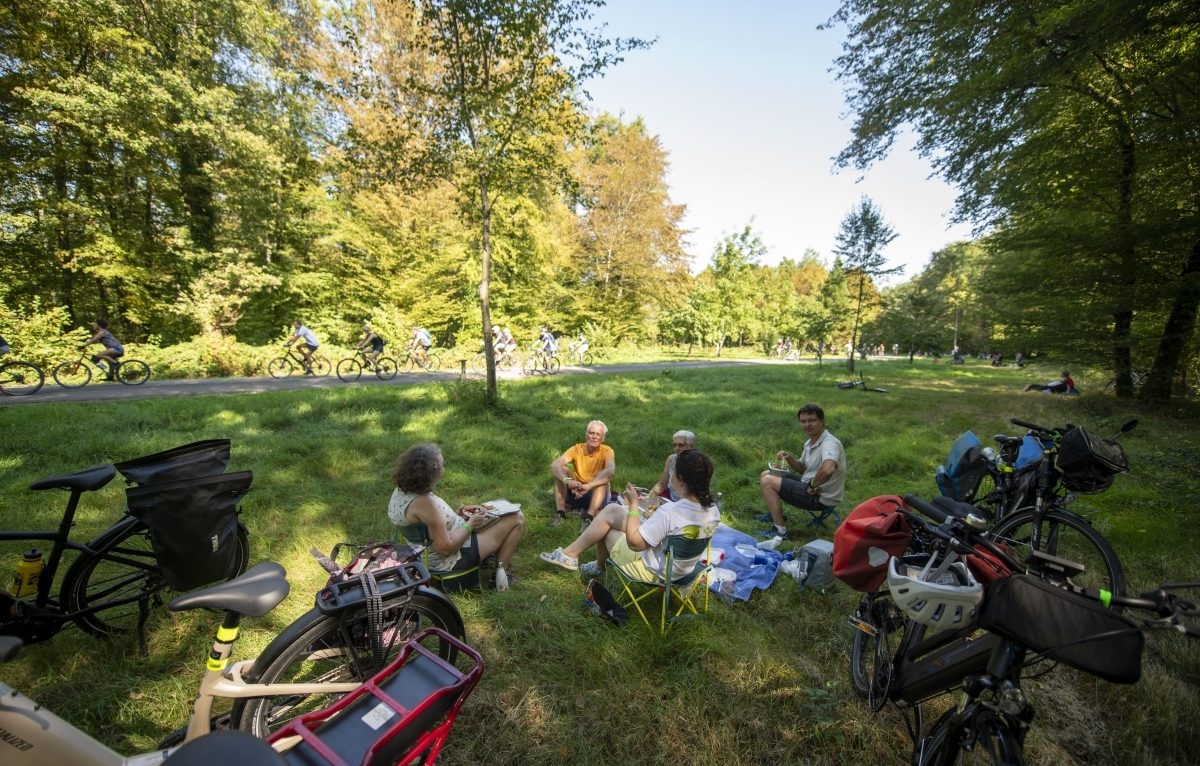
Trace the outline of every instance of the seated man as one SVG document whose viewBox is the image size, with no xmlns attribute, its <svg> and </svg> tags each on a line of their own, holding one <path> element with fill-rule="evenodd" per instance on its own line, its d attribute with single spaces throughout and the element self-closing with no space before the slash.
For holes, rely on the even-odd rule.
<svg viewBox="0 0 1200 766">
<path fill-rule="evenodd" d="M 666 459 L 663 470 L 658 481 L 650 490 L 650 496 L 659 495 L 671 501 L 680 499 L 671 491 L 669 479 L 673 471 L 678 455 L 683 451 L 695 448 L 695 436 L 693 432 L 681 430 L 673 434 L 673 451 Z"/>
<path fill-rule="evenodd" d="M 764 538 L 778 536 L 786 538 L 788 533 L 782 509 L 781 501 L 813 512 L 815 522 L 834 512 L 835 505 L 843 500 L 847 465 L 843 445 L 832 433 L 825 429 L 823 409 L 814 404 L 805 404 L 796 412 L 801 428 L 808 437 L 799 460 L 787 451 L 779 451 L 778 458 L 786 462 L 800 477 L 773 475 L 771 471 L 763 471 L 760 476 L 760 487 L 768 512 L 755 518 L 764 521 L 770 521 L 773 525 L 758 535 Z"/>
<path fill-rule="evenodd" d="M 628 507 L 617 503 L 608 504 L 570 546 L 539 554 L 543 560 L 569 570 L 579 570 L 578 557 L 593 545 L 597 547 L 597 561 L 582 568 L 585 574 L 599 577 L 610 560 L 630 576 L 647 581 L 677 579 L 691 572 L 699 558 L 674 560 L 672 573 L 664 573 L 665 557 L 663 546 L 668 536 L 681 534 L 693 539 L 703 539 L 713 536 L 721 517 L 710 491 L 713 464 L 706 455 L 696 450 L 686 450 L 678 454 L 674 473 L 670 478 L 671 489 L 681 499 L 661 506 L 647 518 L 643 517 L 636 488 L 629 484 L 622 495 Z"/>
<path fill-rule="evenodd" d="M 611 447 L 603 444 L 608 428 L 602 421 L 594 420 L 588 423 L 584 442 L 575 444 L 553 461 L 550 467 L 554 480 L 556 515 L 550 524 L 555 527 L 564 520 L 569 510 L 584 511 L 588 522 L 608 501 L 609 481 L 615 473 L 615 454 Z"/>
<path fill-rule="evenodd" d="M 1045 384 L 1037 384 L 1033 383 L 1029 384 L 1025 387 L 1024 391 L 1031 391 L 1035 390 L 1053 393 L 1078 393 L 1073 380 L 1070 376 L 1069 371 L 1063 370 L 1059 379 Z"/>
</svg>

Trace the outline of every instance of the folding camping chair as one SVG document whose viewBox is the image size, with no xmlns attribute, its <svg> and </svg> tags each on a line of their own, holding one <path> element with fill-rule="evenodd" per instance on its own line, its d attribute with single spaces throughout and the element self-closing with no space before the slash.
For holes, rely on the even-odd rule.
<svg viewBox="0 0 1200 766">
<path fill-rule="evenodd" d="M 411 524 L 397 527 L 406 543 L 424 546 L 422 561 L 436 586 L 443 591 L 449 593 L 460 592 L 464 590 L 482 590 L 479 564 L 464 570 L 454 571 L 438 570 L 428 566 L 427 554 L 432 542 L 427 524 Z"/>
<path fill-rule="evenodd" d="M 669 583 L 662 580 L 643 580 L 629 575 L 613 561 L 608 562 L 606 571 L 617 573 L 627 605 L 634 607 L 645 623 L 653 627 L 642 607 L 642 602 L 655 593 L 661 593 L 662 597 L 659 626 L 660 634 L 665 634 L 669 626 L 687 610 L 693 615 L 701 614 L 693 601 L 696 586 L 704 589 L 703 613 L 707 613 L 709 595 L 707 576 L 711 566 L 707 562 L 711 537 L 701 538 L 690 538 L 683 535 L 670 535 L 664 543 L 664 573 L 673 571 L 674 558 L 690 559 L 698 556 L 702 557 L 689 573 Z M 672 613 L 671 598 L 678 599 L 678 606 Z M 640 595 L 634 592 L 641 589 Z"/>
</svg>

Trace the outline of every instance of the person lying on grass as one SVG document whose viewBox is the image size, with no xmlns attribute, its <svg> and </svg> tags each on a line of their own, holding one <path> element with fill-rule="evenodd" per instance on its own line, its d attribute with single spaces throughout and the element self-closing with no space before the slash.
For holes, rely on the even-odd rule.
<svg viewBox="0 0 1200 766">
<path fill-rule="evenodd" d="M 594 545 L 597 550 L 597 562 L 585 564 L 583 572 L 591 576 L 600 576 L 609 560 L 629 576 L 645 580 L 663 580 L 665 559 L 663 548 L 668 536 L 681 534 L 695 540 L 712 537 L 721 518 L 710 490 L 713 467 L 710 457 L 697 450 L 686 450 L 677 455 L 674 472 L 669 476 L 670 488 L 681 499 L 663 504 L 644 521 L 636 488 L 628 484 L 622 496 L 629 507 L 616 503 L 608 504 L 570 545 L 539 555 L 543 560 L 569 570 L 579 570 L 579 556 Z M 691 572 L 699 556 L 687 559 L 675 559 L 670 577 L 674 580 Z"/>
<path fill-rule="evenodd" d="M 455 511 L 432 491 L 445 474 L 444 458 L 437 444 L 419 444 L 399 456 L 393 474 L 396 487 L 389 502 L 388 515 L 392 522 L 401 527 L 417 524 L 427 525 L 431 542 L 426 561 L 430 568 L 442 571 L 460 571 L 472 568 L 493 553 L 497 553 L 497 568 L 507 570 L 511 582 L 511 563 L 524 531 L 524 517 L 521 511 L 496 518 L 489 515 L 486 508 L 478 505 L 462 506 Z"/>
</svg>

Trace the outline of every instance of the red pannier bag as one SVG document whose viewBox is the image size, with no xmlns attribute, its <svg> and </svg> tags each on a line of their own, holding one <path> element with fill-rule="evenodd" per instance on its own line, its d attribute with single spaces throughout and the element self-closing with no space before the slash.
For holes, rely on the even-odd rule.
<svg viewBox="0 0 1200 766">
<path fill-rule="evenodd" d="M 911 537 L 909 522 L 903 511 L 905 507 L 900 496 L 891 495 L 872 498 L 858 505 L 846 518 L 835 532 L 832 562 L 834 575 L 854 590 L 865 592 L 876 591 L 885 580 L 890 557 L 904 555 Z"/>
</svg>

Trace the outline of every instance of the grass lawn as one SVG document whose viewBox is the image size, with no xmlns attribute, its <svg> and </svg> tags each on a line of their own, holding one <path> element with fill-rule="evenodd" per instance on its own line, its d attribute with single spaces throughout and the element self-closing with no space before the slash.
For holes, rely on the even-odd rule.
<svg viewBox="0 0 1200 766">
<path fill-rule="evenodd" d="M 293 594 L 273 614 L 245 625 L 238 657 L 248 656 L 309 606 L 325 575 L 307 549 L 388 534 L 389 474 L 397 453 L 419 441 L 437 441 L 444 450 L 448 472 L 438 492 L 453 505 L 502 497 L 523 504 L 529 526 L 515 565 L 522 584 L 508 592 L 455 596 L 471 641 L 488 661 L 484 679 L 465 707 L 442 762 L 449 764 L 663 763 L 682 757 L 692 764 L 907 763 L 908 737 L 894 708 L 874 715 L 853 694 L 848 677 L 849 615 L 859 596 L 841 585 L 828 594 L 801 592 L 786 578 L 742 605 L 713 600 L 708 617 L 680 624 L 663 640 L 639 623 L 617 630 L 583 612 L 579 577 L 538 561 L 537 552 L 570 542 L 576 526 L 548 527 L 553 508 L 547 465 L 596 418 L 607 421 L 618 464 L 617 483 L 653 484 L 677 428 L 691 429 L 717 466 L 713 484 L 724 493 L 727 524 L 750 532 L 762 527 L 750 517 L 762 510 L 756 477 L 774 451 L 803 446 L 794 411 L 809 400 L 826 408 L 826 425 L 846 446 L 850 466 L 845 510 L 877 493 L 934 492 L 933 472 L 960 431 L 1015 433 L 1010 416 L 1048 424 L 1077 423 L 1108 436 L 1129 416 L 1142 424 L 1123 439 L 1133 468 L 1107 492 L 1078 501 L 1120 553 L 1133 589 L 1200 577 L 1200 539 L 1194 517 L 1200 500 L 1200 409 L 1184 403 L 1167 412 L 1136 412 L 1083 377 L 1080 398 L 1020 393 L 1021 386 L 1053 371 L 871 361 L 862 367 L 870 383 L 891 389 L 890 395 L 838 390 L 831 384 L 848 376 L 837 363 L 688 369 L 501 382 L 502 409 L 483 410 L 481 382 L 411 386 L 355 386 L 266 394 L 0 408 L 0 528 L 51 528 L 61 515 L 66 493 L 26 491 L 33 480 L 206 438 L 233 439 L 231 470 L 253 470 L 255 478 L 242 515 L 251 532 L 251 561 L 276 559 L 288 568 Z M 149 659 L 139 659 L 133 642 L 106 643 L 70 629 L 3 668 L 4 679 L 124 754 L 145 750 L 184 721 L 211 639 L 212 615 L 192 614 L 152 622 Z M 1026 685 L 1038 713 L 1027 751 L 1031 764 L 1200 763 L 1200 644 L 1160 632 L 1148 635 L 1142 682 L 1130 688 L 1110 685 L 1063 670 Z M 125 508 L 121 486 L 116 481 L 83 501 L 76 533 L 83 540 L 107 527 Z M 0 574 L 9 577 L 20 550 L 2 550 Z M 792 546 L 833 532 L 793 534 Z"/>
</svg>

